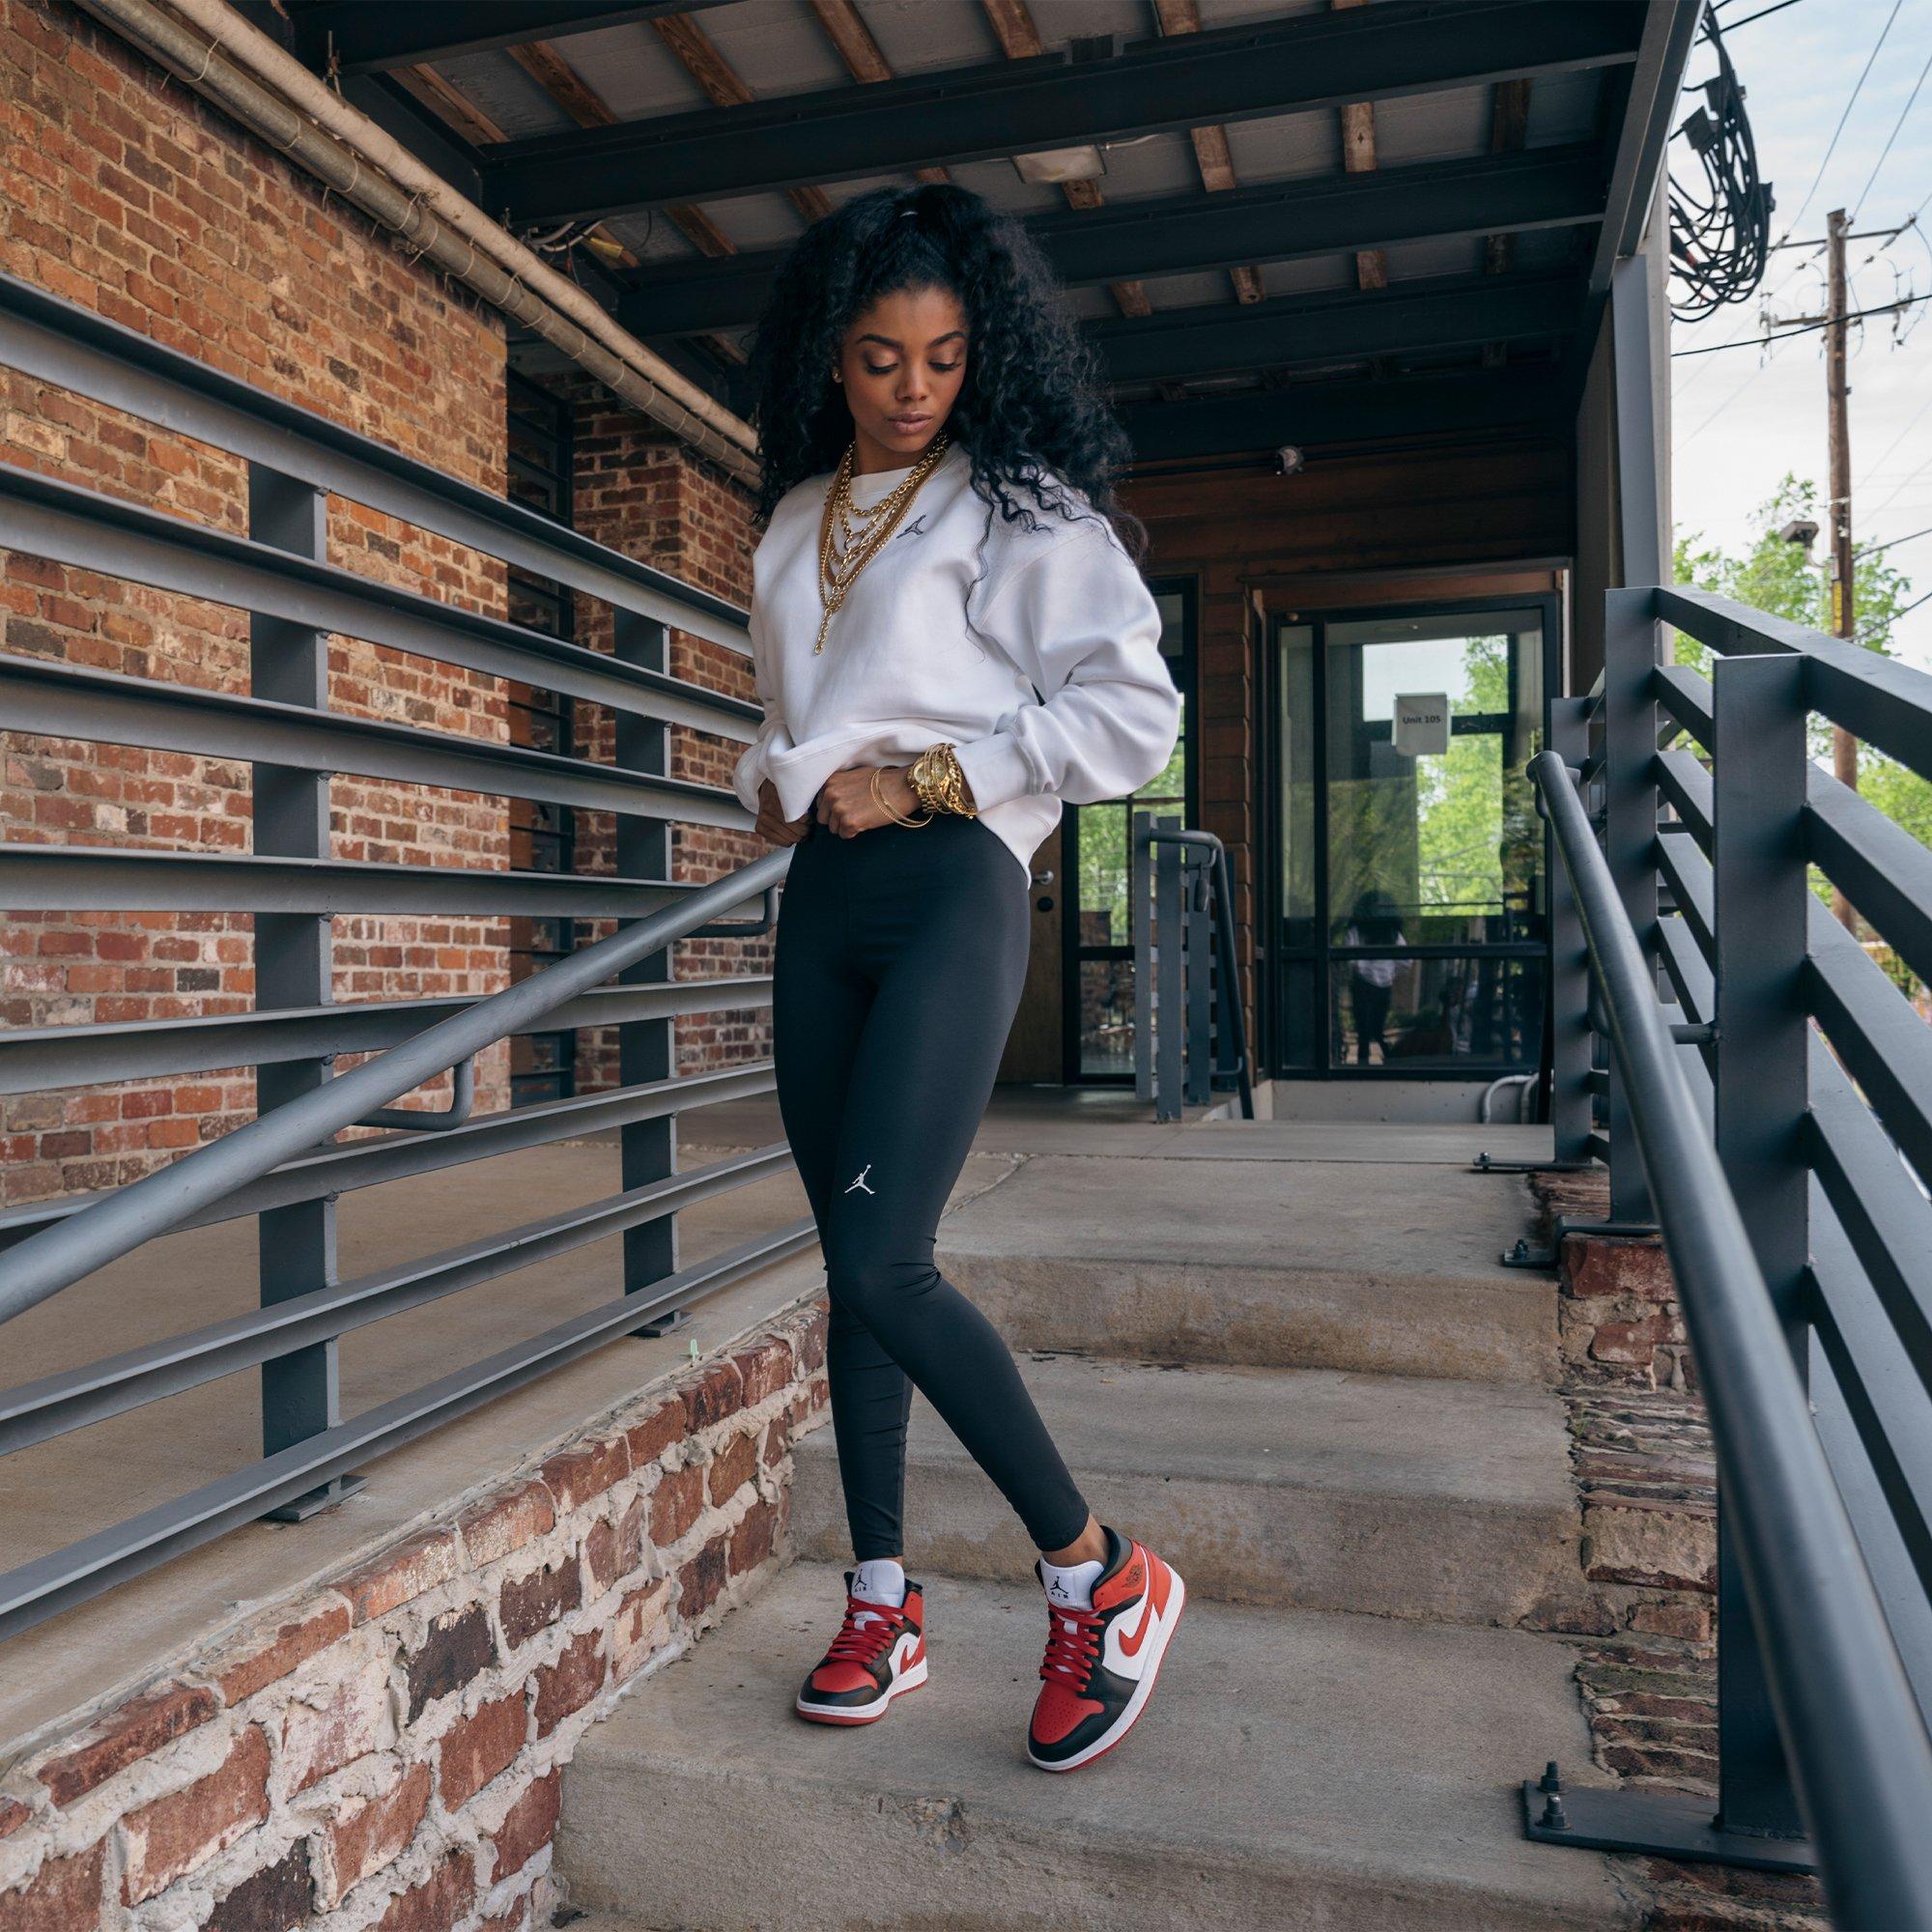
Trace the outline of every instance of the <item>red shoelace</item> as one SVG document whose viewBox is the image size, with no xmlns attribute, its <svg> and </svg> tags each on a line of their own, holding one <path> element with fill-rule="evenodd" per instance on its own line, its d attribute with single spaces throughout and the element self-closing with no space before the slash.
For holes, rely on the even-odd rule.
<svg viewBox="0 0 1932 1932">
<path fill-rule="evenodd" d="M 897 1611 L 849 1596 L 844 1621 L 827 1652 L 825 1662 L 845 1661 L 870 1665 L 896 1635 L 903 1617 Z"/>
<path fill-rule="evenodd" d="M 1085 1691 L 1100 1654 L 1102 1639 L 1102 1619 L 1097 1611 L 1050 1605 L 1050 1631 L 1045 1656 L 1038 1674 L 1044 1679 L 1061 1682 L 1077 1691 Z"/>
</svg>

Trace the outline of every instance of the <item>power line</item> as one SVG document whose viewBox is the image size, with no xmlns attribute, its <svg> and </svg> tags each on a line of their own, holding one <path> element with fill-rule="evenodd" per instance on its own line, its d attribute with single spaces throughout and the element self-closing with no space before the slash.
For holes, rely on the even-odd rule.
<svg viewBox="0 0 1932 1932">
<path fill-rule="evenodd" d="M 1932 526 L 1875 546 L 1862 547 L 1855 553 L 1856 556 L 1861 558 L 1878 554 L 1891 548 L 1904 544 L 1932 533 Z"/>
<path fill-rule="evenodd" d="M 1787 238 L 1804 213 L 1822 182 L 1823 176 L 1866 79 L 1900 10 L 1902 0 L 1895 1 L 1877 42 L 1852 92 L 1811 185 L 1786 230 Z"/>
<path fill-rule="evenodd" d="M 1891 455 L 1910 435 L 1932 407 L 1932 397 L 1928 397 L 1905 427 L 1878 459 L 1861 475 L 1859 480 L 1861 484 L 1875 476 Z"/>
<path fill-rule="evenodd" d="M 1894 490 L 1871 513 L 1875 516 L 1885 509 L 1928 469 L 1932 469 L 1932 456 L 1928 458 L 1908 474 Z"/>
<path fill-rule="evenodd" d="M 1854 219 L 1877 178 L 1929 73 L 1932 73 L 1932 55 L 1928 55 L 1894 127 L 1866 183 L 1852 207 L 1852 215 Z"/>
<path fill-rule="evenodd" d="M 1734 391 L 1692 431 L 1676 445 L 1680 449 L 1686 446 L 1697 437 L 1729 409 L 1763 373 L 1769 363 L 1761 363 Z"/>
<path fill-rule="evenodd" d="M 1733 32 L 1744 26 L 1782 11 L 1787 7 L 1798 4 L 1798 0 L 1776 0 L 1776 4 L 1763 9 L 1761 11 L 1726 24 L 1724 32 Z"/>
<path fill-rule="evenodd" d="M 1901 618 L 1932 600 L 1932 591 L 1928 591 L 1893 612 L 1881 622 L 1874 623 L 1869 629 L 1861 632 L 1854 641 L 1862 646 L 1870 639 L 1887 632 Z"/>
<path fill-rule="evenodd" d="M 1763 346 L 1818 330 L 1831 326 L 1825 319 L 1764 336 L 1673 352 L 1672 359 L 1709 355 L 1743 346 Z M 1847 314 L 1840 320 L 1850 322 L 1872 316 L 1897 312 L 1932 298 L 1932 292 L 1887 304 L 1875 306 Z"/>
</svg>

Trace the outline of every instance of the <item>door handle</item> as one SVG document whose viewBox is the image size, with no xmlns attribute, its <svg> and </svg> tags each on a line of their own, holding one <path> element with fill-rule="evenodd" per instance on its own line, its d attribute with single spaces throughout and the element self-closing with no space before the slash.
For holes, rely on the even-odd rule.
<svg viewBox="0 0 1932 1932">
<path fill-rule="evenodd" d="M 1037 885 L 1046 885 L 1052 883 L 1055 875 L 1051 868 L 1032 874 L 1032 882 Z"/>
</svg>

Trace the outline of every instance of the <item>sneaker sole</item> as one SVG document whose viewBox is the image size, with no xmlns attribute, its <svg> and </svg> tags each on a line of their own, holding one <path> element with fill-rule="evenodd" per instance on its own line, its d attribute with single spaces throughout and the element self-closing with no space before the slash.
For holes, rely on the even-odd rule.
<svg viewBox="0 0 1932 1932">
<path fill-rule="evenodd" d="M 1122 1743 L 1142 1714 L 1155 1685 L 1167 1647 L 1180 1622 L 1188 1599 L 1181 1574 L 1168 1566 L 1174 1584 L 1173 1617 L 1165 1623 L 1150 1660 L 1148 1668 L 1113 1729 L 1074 1755 L 1063 1760 L 1047 1760 L 1035 1755 L 1029 1737 L 1027 1753 L 1030 1764 L 1048 1773 L 1065 1773 L 1086 1767 Z"/>
<path fill-rule="evenodd" d="M 862 1707 L 817 1705 L 810 1702 L 802 1695 L 795 1700 L 794 1710 L 798 1716 L 811 1722 L 845 1727 L 868 1724 L 884 1718 L 891 1703 L 896 1696 L 923 1686 L 927 1680 L 927 1662 L 923 1660 L 904 1673 L 874 1703 Z"/>
</svg>

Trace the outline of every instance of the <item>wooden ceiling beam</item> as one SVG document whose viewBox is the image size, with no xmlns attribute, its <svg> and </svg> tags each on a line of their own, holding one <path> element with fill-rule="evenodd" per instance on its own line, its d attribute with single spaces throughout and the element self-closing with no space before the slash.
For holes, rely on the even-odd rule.
<svg viewBox="0 0 1932 1932">
<path fill-rule="evenodd" d="M 1046 53 L 1026 0 L 982 0 L 983 10 L 1008 60 L 1037 59 Z M 1148 316 L 1152 310 L 1142 283 L 1135 279 L 1112 282 L 1109 289 L 1122 316 Z M 1062 184 L 1064 195 L 1070 207 L 1087 210 L 1102 207 L 1104 198 L 1097 181 L 1069 181 Z"/>
<path fill-rule="evenodd" d="M 1237 185 L 1226 126 L 1215 122 L 1188 129 L 1204 189 L 1209 192 L 1226 192 Z M 1202 31 L 1197 0 L 1154 0 L 1155 15 L 1164 38 Z M 1237 301 L 1248 305 L 1264 300 L 1266 295 L 1257 267 L 1237 263 L 1227 270 Z"/>
<path fill-rule="evenodd" d="M 1342 159 L 1345 171 L 1350 174 L 1374 172 L 1378 165 L 1376 119 L 1373 100 L 1345 103 L 1340 109 Z M 1385 288 L 1388 280 L 1385 252 L 1378 247 L 1357 252 L 1355 260 L 1358 286 L 1364 290 Z M 1366 0 L 1332 0 L 1333 11 L 1347 11 L 1366 4 Z"/>
<path fill-rule="evenodd" d="M 825 33 L 855 81 L 871 86 L 895 78 L 890 66 L 852 0 L 810 0 L 810 5 Z M 945 183 L 952 179 L 944 166 L 921 166 L 913 171 L 921 182 Z"/>
</svg>

